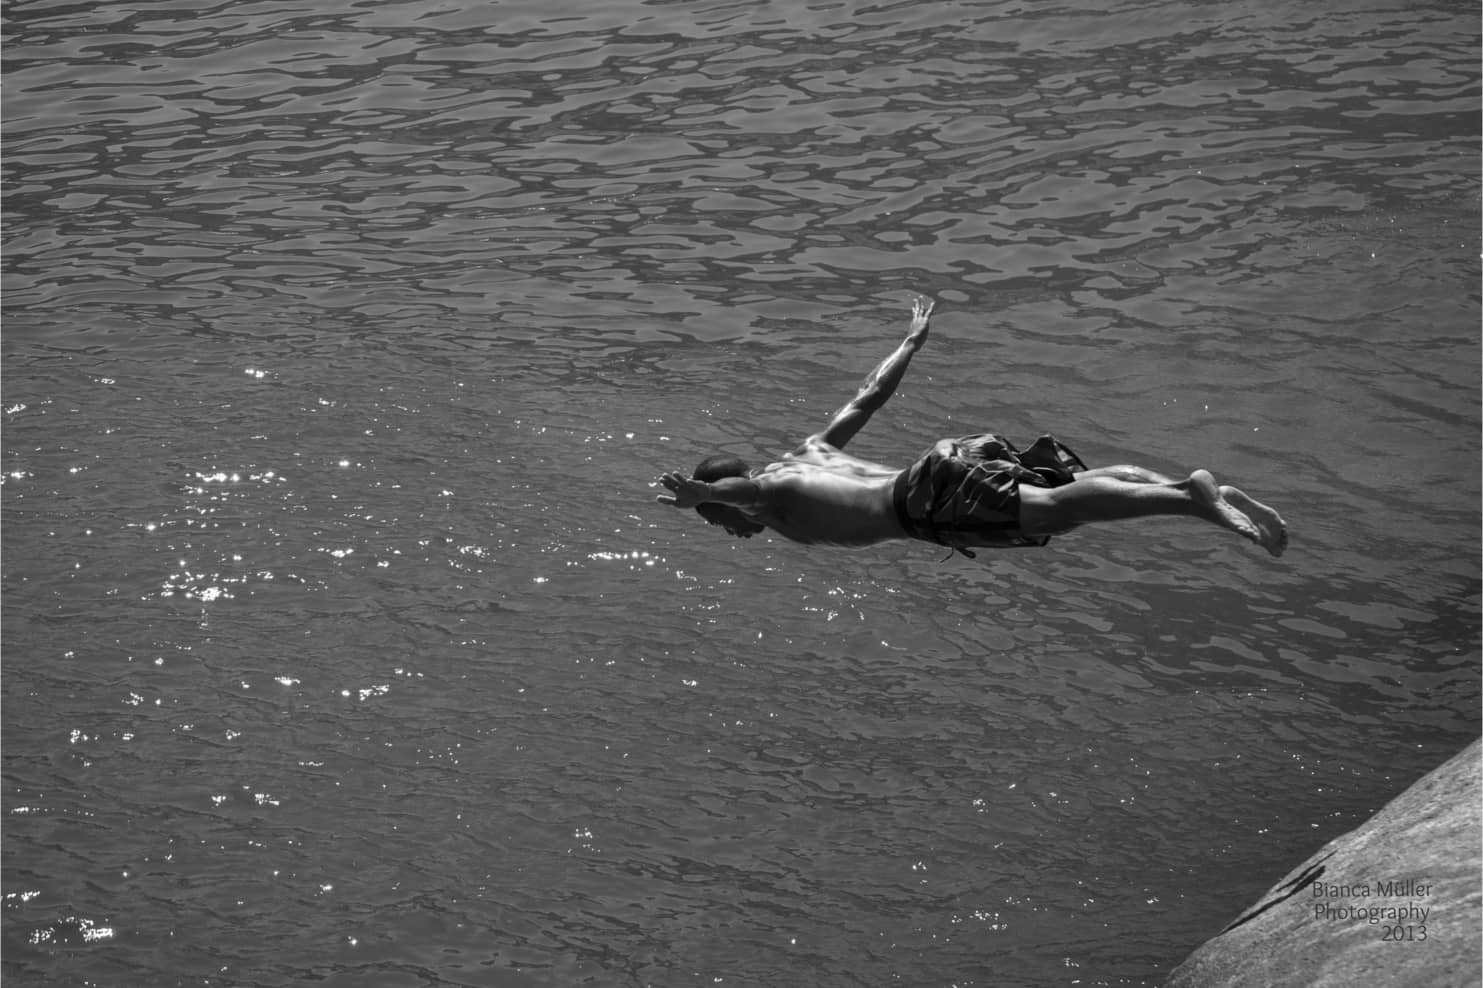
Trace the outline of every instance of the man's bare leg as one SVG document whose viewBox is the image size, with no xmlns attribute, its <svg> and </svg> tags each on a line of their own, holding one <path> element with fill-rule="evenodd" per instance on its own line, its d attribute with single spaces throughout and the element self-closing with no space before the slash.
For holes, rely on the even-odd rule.
<svg viewBox="0 0 1483 988">
<path fill-rule="evenodd" d="M 1114 473 L 1082 472 L 1074 482 L 1052 489 L 1021 485 L 1021 526 L 1031 535 L 1053 535 L 1081 525 L 1164 515 L 1195 517 L 1236 533 L 1259 545 L 1275 556 L 1282 554 L 1287 545 L 1286 527 L 1278 513 L 1232 487 L 1218 487 L 1208 471 L 1196 470 L 1183 482 L 1139 482 L 1121 478 Z"/>
<path fill-rule="evenodd" d="M 1101 477 L 1109 477 L 1130 483 L 1145 484 L 1162 484 L 1171 485 L 1177 483 L 1173 479 L 1145 468 L 1131 465 L 1115 465 L 1084 470 L 1076 475 L 1078 479 L 1087 479 Z"/>
</svg>

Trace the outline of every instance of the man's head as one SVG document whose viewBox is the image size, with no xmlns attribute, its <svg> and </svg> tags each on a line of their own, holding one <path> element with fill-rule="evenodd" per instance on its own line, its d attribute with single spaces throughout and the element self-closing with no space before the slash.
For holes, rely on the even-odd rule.
<svg viewBox="0 0 1483 988">
<path fill-rule="evenodd" d="M 745 538 L 766 530 L 764 526 L 748 517 L 735 507 L 716 503 L 704 503 L 696 506 L 695 510 L 710 524 L 722 526 L 729 534 Z M 697 465 L 692 474 L 693 479 L 710 483 L 729 477 L 746 477 L 750 469 L 749 465 L 738 457 L 727 454 L 715 454 L 704 459 Z"/>
</svg>

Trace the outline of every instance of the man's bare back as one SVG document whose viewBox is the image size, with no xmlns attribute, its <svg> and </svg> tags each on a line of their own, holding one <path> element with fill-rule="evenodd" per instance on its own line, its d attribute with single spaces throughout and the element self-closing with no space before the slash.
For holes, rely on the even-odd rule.
<svg viewBox="0 0 1483 988">
<path fill-rule="evenodd" d="M 755 470 L 733 456 L 708 456 L 690 477 L 678 472 L 664 474 L 659 481 L 670 493 L 658 495 L 658 502 L 681 508 L 694 507 L 707 521 L 743 538 L 768 529 L 799 543 L 863 546 L 893 539 L 914 538 L 968 551 L 968 547 L 1045 544 L 1050 537 L 1091 523 L 1165 515 L 1191 516 L 1234 532 L 1279 556 L 1287 546 L 1286 525 L 1276 512 L 1233 487 L 1219 487 L 1207 471 L 1197 470 L 1180 482 L 1134 465 L 1088 469 L 1064 446 L 1047 435 L 1023 452 L 1001 437 L 989 434 L 943 441 L 911 467 L 900 470 L 843 453 L 843 447 L 895 391 L 913 356 L 927 339 L 932 302 L 917 299 L 907 339 L 869 374 L 855 396 L 835 414 L 828 426 L 777 461 Z"/>
<path fill-rule="evenodd" d="M 796 542 L 856 546 L 906 537 L 892 506 L 892 484 L 901 470 L 856 458 L 813 436 L 800 447 L 750 477 L 762 493 L 755 505 L 738 507 L 743 514 Z"/>
</svg>

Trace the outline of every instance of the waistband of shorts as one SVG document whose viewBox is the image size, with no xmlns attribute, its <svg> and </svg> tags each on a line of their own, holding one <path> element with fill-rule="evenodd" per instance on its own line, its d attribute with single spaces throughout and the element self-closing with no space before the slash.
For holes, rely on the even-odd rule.
<svg viewBox="0 0 1483 988">
<path fill-rule="evenodd" d="M 907 468 L 900 472 L 893 483 L 892 501 L 898 522 L 906 533 L 911 537 L 929 540 L 935 542 L 939 541 L 928 526 L 924 526 L 911 517 L 908 507 L 908 500 L 914 468 Z"/>
</svg>

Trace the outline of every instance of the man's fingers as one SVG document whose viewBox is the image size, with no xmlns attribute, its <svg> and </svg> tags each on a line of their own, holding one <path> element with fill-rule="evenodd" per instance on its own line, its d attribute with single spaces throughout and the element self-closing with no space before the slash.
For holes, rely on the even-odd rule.
<svg viewBox="0 0 1483 988">
<path fill-rule="evenodd" d="M 686 481 L 683 475 L 677 472 L 662 474 L 659 479 L 661 484 L 676 495 L 683 491 Z M 678 507 L 678 497 L 670 495 L 661 494 L 656 496 L 656 500 L 660 503 Z"/>
<path fill-rule="evenodd" d="M 932 300 L 919 297 L 914 301 L 912 313 L 913 319 L 911 328 L 913 333 L 925 334 L 927 328 L 930 315 L 933 310 L 934 304 Z"/>
</svg>

